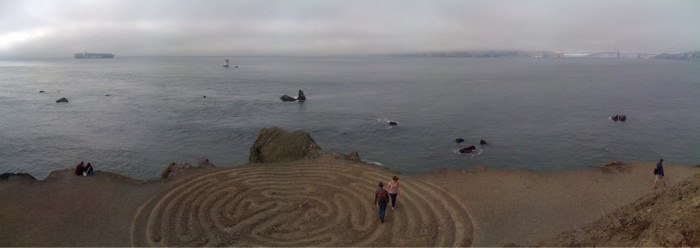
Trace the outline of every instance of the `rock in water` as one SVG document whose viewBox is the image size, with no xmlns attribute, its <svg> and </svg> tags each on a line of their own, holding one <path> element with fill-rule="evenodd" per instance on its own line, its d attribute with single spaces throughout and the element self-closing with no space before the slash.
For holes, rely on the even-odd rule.
<svg viewBox="0 0 700 248">
<path fill-rule="evenodd" d="M 27 173 L 2 173 L 4 174 L 0 174 L 0 180 L 5 179 L 5 180 L 9 180 L 10 177 L 14 177 L 28 179 L 34 181 L 36 181 L 36 178 L 35 178 L 31 175 Z"/>
<path fill-rule="evenodd" d="M 64 102 L 67 103 L 69 102 L 68 99 L 66 99 L 65 97 L 57 100 L 56 99 L 56 103 L 60 103 Z"/>
<path fill-rule="evenodd" d="M 306 98 L 303 91 L 301 90 L 298 91 L 298 96 L 296 100 L 301 101 L 305 101 L 306 99 Z"/>
<path fill-rule="evenodd" d="M 281 95 L 281 100 L 287 102 L 291 102 L 296 101 L 296 99 L 287 95 L 283 95 L 282 97 Z"/>
<path fill-rule="evenodd" d="M 398 124 L 398 122 L 392 121 L 388 121 L 388 123 L 387 121 L 388 125 L 393 126 L 397 126 Z"/>
<path fill-rule="evenodd" d="M 306 158 L 313 158 L 321 155 L 321 149 L 311 137 L 308 133 L 301 131 L 290 132 L 279 127 L 273 126 L 274 127 L 261 129 L 257 139 L 250 149 L 249 163 L 285 162 L 294 161 Z"/>
<path fill-rule="evenodd" d="M 454 142 L 459 143 L 463 143 L 465 140 L 461 138 L 458 138 L 454 140 L 456 141 Z"/>
<path fill-rule="evenodd" d="M 459 150 L 460 153 L 472 153 L 476 148 L 476 147 L 472 145 L 473 146 L 466 147 Z"/>
<path fill-rule="evenodd" d="M 306 99 L 306 98 L 303 91 L 301 90 L 299 90 L 297 99 L 290 96 L 286 95 L 281 96 L 281 100 L 286 102 L 301 101 L 305 101 Z"/>
<path fill-rule="evenodd" d="M 45 91 L 41 90 L 40 89 L 39 93 L 45 93 Z"/>
<path fill-rule="evenodd" d="M 480 142 L 481 145 L 488 145 L 488 144 L 485 140 L 481 139 Z"/>
</svg>

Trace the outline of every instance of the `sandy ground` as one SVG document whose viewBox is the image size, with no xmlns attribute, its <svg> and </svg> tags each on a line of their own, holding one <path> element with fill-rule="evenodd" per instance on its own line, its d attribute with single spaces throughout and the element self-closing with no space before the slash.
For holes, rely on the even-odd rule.
<svg viewBox="0 0 700 248">
<path fill-rule="evenodd" d="M 42 182 L 15 177 L 0 182 L 0 245 L 5 246 L 343 246 L 498 246 L 512 244 L 527 245 L 555 237 L 559 233 L 577 228 L 598 218 L 651 192 L 653 163 L 640 163 L 614 168 L 591 168 L 573 171 L 541 172 L 496 169 L 473 172 L 449 169 L 418 175 L 401 175 L 381 168 L 323 157 L 318 159 L 279 164 L 248 165 L 227 169 L 220 168 L 198 169 L 163 180 L 149 182 L 137 181 L 106 172 L 99 172 L 89 177 L 74 176 L 70 170 L 57 171 Z M 394 175 L 398 175 L 402 184 L 397 209 L 387 209 L 387 223 L 378 222 L 372 201 L 377 182 L 386 182 Z M 666 164 L 667 183 L 671 185 L 700 172 L 700 168 Z"/>
</svg>

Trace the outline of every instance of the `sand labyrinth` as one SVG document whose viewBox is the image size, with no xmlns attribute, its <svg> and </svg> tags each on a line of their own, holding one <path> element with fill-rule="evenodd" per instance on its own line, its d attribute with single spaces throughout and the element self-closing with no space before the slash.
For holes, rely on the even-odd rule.
<svg viewBox="0 0 700 248">
<path fill-rule="evenodd" d="M 136 214 L 131 230 L 132 245 L 137 246 L 467 246 L 472 243 L 475 232 L 468 210 L 448 193 L 429 183 L 408 178 L 401 178 L 401 192 L 398 198 L 396 210 L 387 209 L 386 223 L 379 224 L 377 210 L 372 204 L 377 182 L 388 182 L 392 174 L 383 170 L 357 165 L 298 164 L 285 166 L 248 166 L 216 172 L 185 181 L 161 192 L 142 206 Z"/>
</svg>

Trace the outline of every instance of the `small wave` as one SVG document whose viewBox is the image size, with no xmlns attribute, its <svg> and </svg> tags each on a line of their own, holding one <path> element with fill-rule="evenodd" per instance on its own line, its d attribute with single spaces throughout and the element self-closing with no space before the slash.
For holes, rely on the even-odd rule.
<svg viewBox="0 0 700 248">
<path fill-rule="evenodd" d="M 367 160 L 363 160 L 365 159 L 361 160 L 362 162 L 367 164 L 374 165 L 382 167 L 383 167 L 385 166 L 381 163 L 377 161 Z"/>
<path fill-rule="evenodd" d="M 384 124 L 387 125 L 386 129 L 391 129 L 396 126 L 398 126 L 399 122 L 395 121 L 385 117 L 374 117 L 373 119 L 376 121 Z M 398 124 L 396 125 L 389 125 L 389 122 L 394 122 Z"/>
</svg>

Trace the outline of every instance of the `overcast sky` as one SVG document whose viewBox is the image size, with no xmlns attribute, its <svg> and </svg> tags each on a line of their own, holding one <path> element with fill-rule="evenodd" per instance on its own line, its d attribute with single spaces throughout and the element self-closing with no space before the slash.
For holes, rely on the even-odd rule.
<svg viewBox="0 0 700 248">
<path fill-rule="evenodd" d="M 108 52 L 120 56 L 159 55 L 208 55 L 225 56 L 248 55 L 301 55 L 305 56 L 350 55 L 443 51 L 516 49 L 521 50 L 585 51 L 682 52 L 700 49 L 700 1 L 651 1 L 603 0 L 599 1 L 553 0 L 422 1 L 300 0 L 291 1 L 139 0 L 0 0 L 0 58 L 25 57 L 66 57 L 78 52 Z"/>
</svg>

